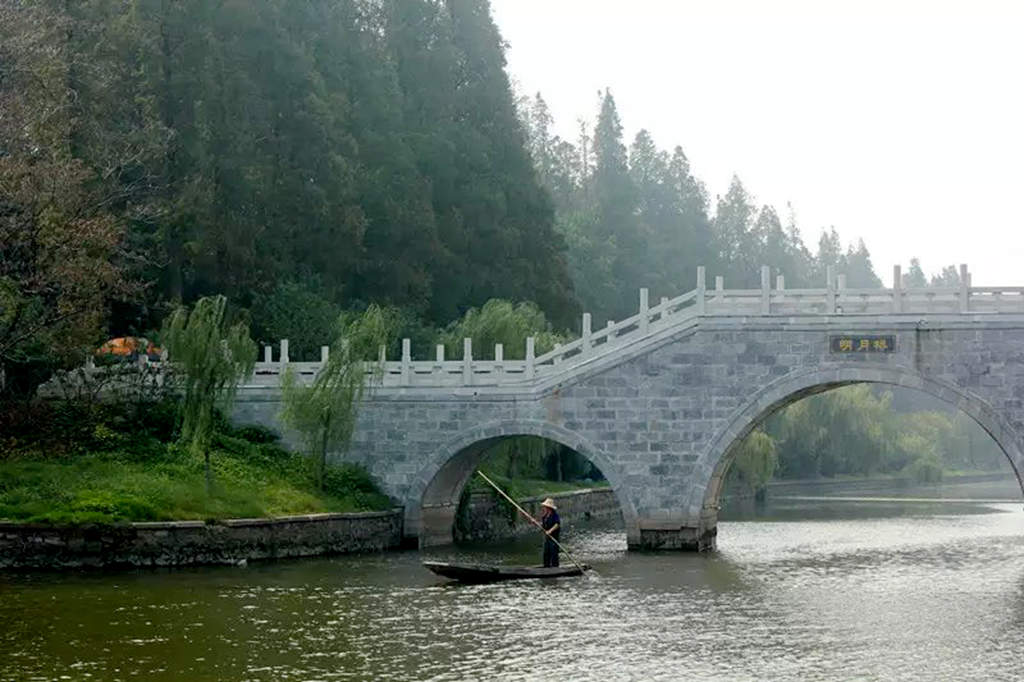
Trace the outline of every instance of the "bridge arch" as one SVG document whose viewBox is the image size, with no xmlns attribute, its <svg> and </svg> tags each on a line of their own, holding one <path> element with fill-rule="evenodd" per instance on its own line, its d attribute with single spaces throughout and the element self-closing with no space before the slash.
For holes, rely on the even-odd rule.
<svg viewBox="0 0 1024 682">
<path fill-rule="evenodd" d="M 451 543 L 455 518 L 462 491 L 488 449 L 502 440 L 518 436 L 535 436 L 547 439 L 572 449 L 585 457 L 600 469 L 611 485 L 622 512 L 628 538 L 631 542 L 640 538 L 637 512 L 625 486 L 622 474 L 609 456 L 581 435 L 561 426 L 540 420 L 521 419 L 490 422 L 459 433 L 433 451 L 413 481 L 405 509 L 405 525 L 407 537 L 418 537 L 421 547 Z"/>
<path fill-rule="evenodd" d="M 1024 494 L 1024 442 L 1011 425 L 986 401 L 967 390 L 902 367 L 865 363 L 857 363 L 816 369 L 785 376 L 754 393 L 729 419 L 710 442 L 697 463 L 696 474 L 688 505 L 691 515 L 699 518 L 702 531 L 714 533 L 720 494 L 733 454 L 730 449 L 773 413 L 803 398 L 838 387 L 861 383 L 876 383 L 920 390 L 957 407 L 979 424 L 993 439 L 1008 458 Z"/>
</svg>

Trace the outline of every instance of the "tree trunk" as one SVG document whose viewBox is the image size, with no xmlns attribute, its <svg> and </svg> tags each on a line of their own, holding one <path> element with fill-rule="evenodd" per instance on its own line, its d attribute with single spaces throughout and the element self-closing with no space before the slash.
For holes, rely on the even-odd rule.
<svg viewBox="0 0 1024 682">
<path fill-rule="evenodd" d="M 329 421 L 322 428 L 320 453 L 319 459 L 317 477 L 318 475 L 317 485 L 319 490 L 323 491 L 326 466 L 328 439 Z"/>
<path fill-rule="evenodd" d="M 212 495 L 212 473 L 210 461 L 210 453 L 208 448 L 204 450 L 205 471 L 206 491 L 208 496 Z"/>
</svg>

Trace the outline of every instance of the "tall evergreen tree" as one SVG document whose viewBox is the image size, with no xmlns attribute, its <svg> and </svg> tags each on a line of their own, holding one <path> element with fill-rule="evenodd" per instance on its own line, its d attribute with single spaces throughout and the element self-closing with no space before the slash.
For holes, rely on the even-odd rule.
<svg viewBox="0 0 1024 682">
<path fill-rule="evenodd" d="M 725 271 L 726 280 L 732 287 L 754 287 L 760 284 L 759 268 L 761 264 L 762 243 L 755 232 L 756 210 L 747 191 L 738 177 L 733 176 L 729 189 L 725 196 L 718 198 L 713 227 L 718 260 Z"/>
</svg>

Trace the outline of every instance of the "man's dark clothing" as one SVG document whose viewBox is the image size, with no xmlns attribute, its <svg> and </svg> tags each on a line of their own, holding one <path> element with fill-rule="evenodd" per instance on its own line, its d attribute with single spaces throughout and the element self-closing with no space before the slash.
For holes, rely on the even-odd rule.
<svg viewBox="0 0 1024 682">
<path fill-rule="evenodd" d="M 560 516 L 553 509 L 542 521 L 542 526 L 546 532 L 558 524 L 559 527 L 549 534 L 545 534 L 545 539 L 543 551 L 543 563 L 544 567 L 559 567 L 559 551 L 558 547 L 552 539 L 558 540 L 560 535 Z"/>
</svg>

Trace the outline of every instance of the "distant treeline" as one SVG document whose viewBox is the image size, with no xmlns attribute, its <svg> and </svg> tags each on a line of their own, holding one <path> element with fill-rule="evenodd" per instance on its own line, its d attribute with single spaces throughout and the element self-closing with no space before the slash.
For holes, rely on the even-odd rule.
<svg viewBox="0 0 1024 682">
<path fill-rule="evenodd" d="M 577 141 L 560 140 L 542 97 L 516 98 L 506 77 L 503 44 L 486 0 L 270 0 L 218 3 L 201 0 L 0 0 L 0 362 L 5 390 L 27 393 L 55 367 L 74 365 L 106 338 L 128 334 L 154 335 L 170 308 L 214 293 L 228 296 L 235 316 L 248 317 L 256 341 L 291 339 L 294 359 L 317 357 L 319 345 L 329 342 L 340 313 L 376 303 L 389 306 L 421 358 L 439 341 L 460 352 L 450 334 L 474 329 L 513 350 L 524 332 L 573 333 L 584 307 L 598 319 L 619 319 L 636 312 L 638 287 L 648 286 L 656 297 L 693 289 L 697 264 L 738 286 L 759 284 L 758 266 L 768 264 L 793 286 L 822 285 L 829 264 L 846 273 L 850 286 L 879 285 L 864 243 L 844 248 L 834 228 L 824 231 L 813 254 L 804 244 L 792 213 L 756 204 L 736 178 L 725 196 L 711 199 L 680 148 L 665 152 L 642 130 L 627 149 L 612 94 L 601 94 L 596 124 L 583 126 Z M 515 324 L 454 321 L 495 298 L 487 319 L 514 313 Z M 925 281 L 918 266 L 907 274 Z"/>
<path fill-rule="evenodd" d="M 801 400 L 774 414 L 737 446 L 731 477 L 738 484 L 757 490 L 773 477 L 795 479 L 831 478 L 840 475 L 900 474 L 922 482 L 940 481 L 944 471 L 983 471 L 1008 470 L 1008 461 L 994 440 L 975 422 L 963 412 L 926 394 L 908 389 L 883 389 L 861 384 L 837 389 Z"/>
</svg>

